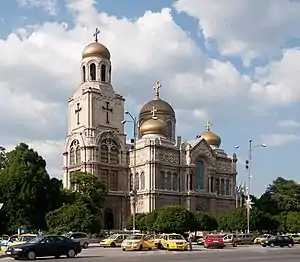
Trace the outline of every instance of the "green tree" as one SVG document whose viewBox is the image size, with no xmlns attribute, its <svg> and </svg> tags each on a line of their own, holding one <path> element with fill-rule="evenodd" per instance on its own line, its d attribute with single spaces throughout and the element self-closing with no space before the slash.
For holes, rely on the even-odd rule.
<svg viewBox="0 0 300 262">
<path fill-rule="evenodd" d="M 155 211 L 157 212 L 156 218 L 153 225 L 154 230 L 157 232 L 171 233 L 174 232 L 182 233 L 191 230 L 196 230 L 199 226 L 194 214 L 183 207 L 179 205 L 171 205 L 167 206 L 164 206 Z"/>
<path fill-rule="evenodd" d="M 218 229 L 218 222 L 215 216 L 207 212 L 198 211 L 194 213 L 199 226 L 198 230 L 206 231 L 210 231 Z"/>
<path fill-rule="evenodd" d="M 29 149 L 28 145 L 22 143 L 14 148 L 11 152 L 6 153 L 5 165 L 1 173 L 1 180 L 4 206 L 2 211 L 5 213 L 8 223 L 8 228 L 9 232 L 16 232 L 17 228 L 23 225 L 29 225 L 38 229 L 44 229 L 46 225 L 45 220 L 45 215 L 49 210 L 55 195 L 50 196 L 49 192 L 54 190 L 49 176 L 46 170 L 46 162 L 37 152 L 32 149 Z"/>
<path fill-rule="evenodd" d="M 135 215 L 136 229 L 139 230 L 144 231 L 148 230 L 147 224 L 146 222 L 148 214 L 142 213 L 138 213 Z M 131 230 L 133 229 L 133 216 L 131 215 L 129 216 L 128 216 L 125 223 L 126 229 Z"/>
<path fill-rule="evenodd" d="M 6 156 L 5 152 L 5 148 L 1 146 L 0 147 L 0 170 L 4 168 Z"/>
<path fill-rule="evenodd" d="M 293 233 L 300 232 L 300 213 L 298 212 L 291 212 L 287 214 L 286 213 L 286 218 L 284 227 L 282 231 L 290 232 Z"/>
</svg>

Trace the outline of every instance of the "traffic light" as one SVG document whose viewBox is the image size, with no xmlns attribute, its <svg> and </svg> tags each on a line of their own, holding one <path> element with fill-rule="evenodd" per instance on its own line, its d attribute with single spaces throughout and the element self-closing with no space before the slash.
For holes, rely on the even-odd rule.
<svg viewBox="0 0 300 262">
<path fill-rule="evenodd" d="M 250 161 L 246 160 L 246 165 L 245 166 L 247 170 L 249 167 L 249 162 Z"/>
</svg>

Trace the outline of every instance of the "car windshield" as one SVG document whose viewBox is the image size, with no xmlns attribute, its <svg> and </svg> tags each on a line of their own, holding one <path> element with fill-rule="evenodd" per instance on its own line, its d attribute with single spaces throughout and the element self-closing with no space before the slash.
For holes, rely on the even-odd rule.
<svg viewBox="0 0 300 262">
<path fill-rule="evenodd" d="M 114 239 L 118 236 L 114 234 L 110 235 L 109 234 L 108 239 Z"/>
<path fill-rule="evenodd" d="M 171 240 L 184 240 L 184 238 L 180 235 L 170 235 L 169 238 Z"/>
<path fill-rule="evenodd" d="M 129 240 L 134 240 L 141 239 L 143 235 L 132 235 L 127 238 Z"/>
<path fill-rule="evenodd" d="M 212 238 L 217 239 L 218 238 L 222 238 L 222 236 L 220 235 L 210 235 L 212 236 L 207 236 L 207 238 Z"/>
<path fill-rule="evenodd" d="M 67 233 L 62 235 L 65 237 L 70 238 L 71 234 L 72 233 Z"/>
<path fill-rule="evenodd" d="M 155 237 L 156 239 L 160 239 L 163 238 L 163 235 L 156 235 Z"/>
<path fill-rule="evenodd" d="M 40 236 L 36 237 L 28 241 L 27 243 L 34 244 L 38 243 L 44 239 L 44 236 Z"/>
<path fill-rule="evenodd" d="M 20 242 L 26 242 L 31 240 L 32 239 L 36 237 L 37 236 L 23 236 L 20 238 Z"/>
<path fill-rule="evenodd" d="M 272 240 L 278 238 L 276 236 L 272 236 L 268 239 Z"/>
</svg>

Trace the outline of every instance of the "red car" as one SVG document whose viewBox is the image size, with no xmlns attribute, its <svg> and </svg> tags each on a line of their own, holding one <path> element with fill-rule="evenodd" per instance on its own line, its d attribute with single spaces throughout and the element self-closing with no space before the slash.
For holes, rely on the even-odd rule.
<svg viewBox="0 0 300 262">
<path fill-rule="evenodd" d="M 204 242 L 204 247 L 207 248 L 216 248 L 223 249 L 224 246 L 223 235 L 207 235 Z"/>
</svg>

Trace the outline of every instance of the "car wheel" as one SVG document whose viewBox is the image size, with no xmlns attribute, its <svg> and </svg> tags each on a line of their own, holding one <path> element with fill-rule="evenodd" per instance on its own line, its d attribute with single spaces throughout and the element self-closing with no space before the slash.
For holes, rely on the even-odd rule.
<svg viewBox="0 0 300 262">
<path fill-rule="evenodd" d="M 235 241 L 233 244 L 233 247 L 237 247 L 237 243 Z"/>
<path fill-rule="evenodd" d="M 288 246 L 290 249 L 293 245 L 292 244 L 288 244 Z"/>
<path fill-rule="evenodd" d="M 270 247 L 274 247 L 275 246 L 273 242 L 272 244 L 271 242 Z"/>
<path fill-rule="evenodd" d="M 55 259 L 59 259 L 60 257 L 60 255 L 56 255 L 55 258 Z"/>
<path fill-rule="evenodd" d="M 263 244 L 262 247 L 267 247 L 267 245 Z"/>
<path fill-rule="evenodd" d="M 126 251 L 126 249 L 124 248 L 122 248 L 122 251 Z"/>
<path fill-rule="evenodd" d="M 29 260 L 35 260 L 36 258 L 36 253 L 33 251 L 29 251 L 27 254 L 28 261 Z"/>
<path fill-rule="evenodd" d="M 148 248 L 149 251 L 153 250 L 151 249 L 153 248 Z"/>
<path fill-rule="evenodd" d="M 83 247 L 84 249 L 88 248 L 88 243 L 86 241 L 83 245 Z"/>
<path fill-rule="evenodd" d="M 142 244 L 139 246 L 139 250 L 142 250 L 143 249 L 143 245 Z"/>
<path fill-rule="evenodd" d="M 114 242 L 113 241 L 110 245 L 110 247 L 116 247 L 116 243 Z"/>
<path fill-rule="evenodd" d="M 70 249 L 67 254 L 67 257 L 70 258 L 74 258 L 76 255 L 76 253 L 74 249 Z"/>
</svg>

